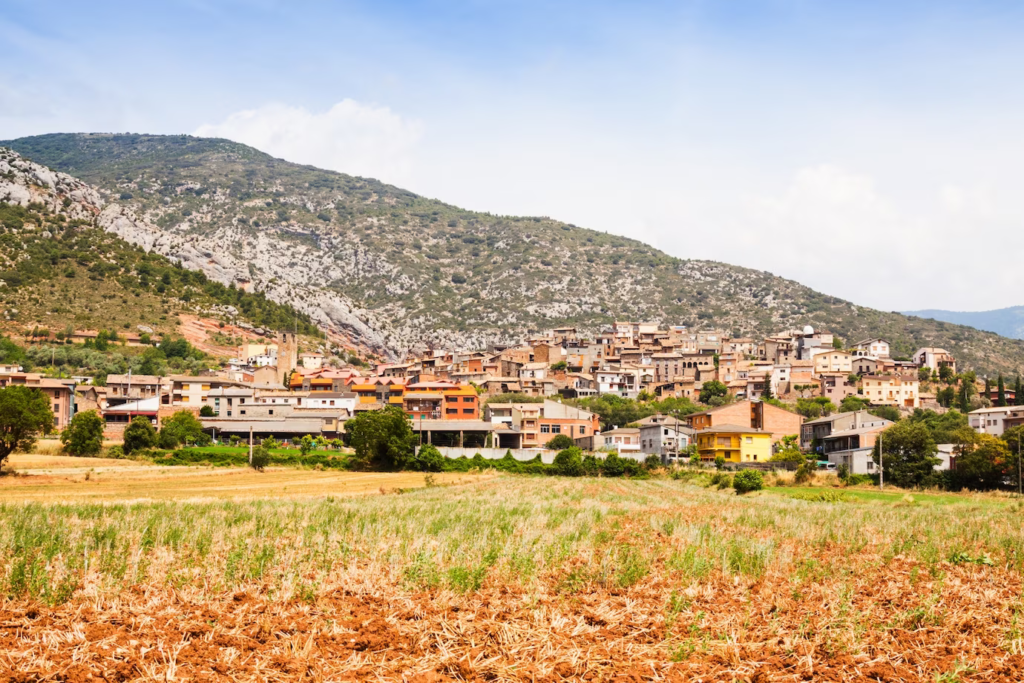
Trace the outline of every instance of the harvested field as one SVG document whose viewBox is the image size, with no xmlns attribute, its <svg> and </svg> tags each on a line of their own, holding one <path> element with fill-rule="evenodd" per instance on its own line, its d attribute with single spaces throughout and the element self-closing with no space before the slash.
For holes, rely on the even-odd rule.
<svg viewBox="0 0 1024 683">
<path fill-rule="evenodd" d="M 141 504 L 0 504 L 0 575 L 6 600 L 0 607 L 0 681 L 55 680 L 443 680 L 913 681 L 1019 681 L 1024 670 L 1024 506 L 1004 499 L 953 501 L 900 497 L 832 502 L 798 499 L 772 492 L 743 497 L 669 480 L 582 480 L 501 476 L 458 487 L 433 487 L 404 494 L 300 501 L 160 502 Z"/>
<path fill-rule="evenodd" d="M 11 456 L 12 463 L 19 476 L 0 477 L 0 502 L 100 502 L 208 499 L 239 500 L 361 495 L 425 487 L 425 474 L 412 472 L 392 473 L 333 471 L 322 472 L 290 468 L 271 468 L 259 474 L 247 468 L 160 467 L 129 460 L 111 460 L 96 458 L 64 458 L 29 456 Z M 442 473 L 433 476 L 437 483 L 454 484 L 488 476 Z"/>
</svg>

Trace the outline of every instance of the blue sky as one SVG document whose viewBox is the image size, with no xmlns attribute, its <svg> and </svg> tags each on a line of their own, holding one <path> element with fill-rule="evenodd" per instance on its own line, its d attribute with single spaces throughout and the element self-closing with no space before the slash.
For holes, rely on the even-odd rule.
<svg viewBox="0 0 1024 683">
<path fill-rule="evenodd" d="M 971 310 L 1019 304 L 1024 268 L 992 266 L 1024 248 L 1024 201 L 1014 182 L 1024 171 L 1024 140 L 1021 136 L 1024 5 L 1007 2 L 816 2 L 796 0 L 669 2 L 300 2 L 193 0 L 170 2 L 51 2 L 4 0 L 0 16 L 0 138 L 60 131 L 188 132 L 231 137 L 288 159 L 376 177 L 465 207 L 495 212 L 551 216 L 585 226 L 643 239 L 679 257 L 707 258 L 764 269 L 863 304 L 886 309 L 937 307 Z M 976 293 L 979 280 L 992 286 L 983 297 Z"/>
</svg>

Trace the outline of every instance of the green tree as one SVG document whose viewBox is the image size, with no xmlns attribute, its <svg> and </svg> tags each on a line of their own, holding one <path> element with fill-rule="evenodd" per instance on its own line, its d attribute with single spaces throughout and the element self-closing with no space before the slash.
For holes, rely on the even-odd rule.
<svg viewBox="0 0 1024 683">
<path fill-rule="evenodd" d="M 50 405 L 50 399 L 38 389 L 19 385 L 15 385 L 0 389 L 0 468 L 13 451 L 30 449 L 40 433 L 47 434 L 52 430 L 54 418 Z"/>
<path fill-rule="evenodd" d="M 873 458 L 876 463 L 882 462 L 885 481 L 903 488 L 919 487 L 932 481 L 935 476 L 934 466 L 942 461 L 934 455 L 938 452 L 936 445 L 928 429 L 924 424 L 907 420 L 895 424 L 882 432 L 880 441 L 884 452 L 880 454 L 880 446 L 878 438 L 874 447 Z"/>
<path fill-rule="evenodd" d="M 931 369 L 927 367 L 923 367 L 918 369 L 918 378 L 920 382 L 926 382 L 930 380 L 932 375 Z"/>
<path fill-rule="evenodd" d="M 1021 376 L 1018 374 L 1016 377 L 1014 389 L 1015 396 L 1014 401 L 1014 405 L 1021 406 L 1019 405 L 1024 405 L 1024 392 L 1022 392 L 1022 383 Z"/>
<path fill-rule="evenodd" d="M 61 434 L 60 438 L 64 451 L 73 456 L 90 456 L 97 455 L 102 448 L 104 421 L 97 411 L 91 410 L 76 413 L 67 428 Z"/>
<path fill-rule="evenodd" d="M 1003 407 L 1007 406 L 1005 383 L 1002 373 L 999 372 L 997 384 L 997 401 L 996 405 L 999 407 Z"/>
<path fill-rule="evenodd" d="M 763 489 L 764 485 L 763 476 L 761 472 L 753 469 L 744 469 L 737 473 L 733 479 L 733 486 L 737 493 L 741 495 L 746 493 Z"/>
<path fill-rule="evenodd" d="M 848 395 L 842 400 L 839 411 L 844 413 L 849 412 L 855 412 L 866 409 L 870 406 L 868 400 L 862 397 L 854 395 Z"/>
<path fill-rule="evenodd" d="M 777 462 L 791 462 L 801 464 L 807 460 L 807 457 L 800 451 L 797 442 L 799 437 L 795 436 L 787 436 L 782 438 L 779 450 L 772 455 L 770 460 Z"/>
<path fill-rule="evenodd" d="M 268 448 L 261 444 L 254 447 L 249 464 L 251 468 L 258 472 L 263 472 L 266 467 L 270 464 L 271 454 Z"/>
<path fill-rule="evenodd" d="M 1008 454 L 1005 469 L 1006 475 L 1009 479 L 1013 490 L 1021 491 L 1020 478 L 1024 472 L 1024 463 L 1022 459 L 1024 455 L 1024 426 L 1018 426 L 1005 431 L 1001 437 L 1007 447 Z"/>
<path fill-rule="evenodd" d="M 212 407 L 208 405 L 203 405 L 199 412 L 200 417 L 211 418 L 216 416 L 216 415 Z"/>
<path fill-rule="evenodd" d="M 390 406 L 380 410 L 363 412 L 346 422 L 345 427 L 350 436 L 350 442 L 355 451 L 355 462 L 362 467 L 389 470 L 402 469 L 413 455 L 415 439 L 409 420 L 400 408 Z"/>
<path fill-rule="evenodd" d="M 954 372 L 950 366 L 944 365 L 939 368 L 939 379 L 946 383 L 951 383 L 955 378 Z"/>
<path fill-rule="evenodd" d="M 954 483 L 959 487 L 975 490 L 990 490 L 999 487 L 1008 472 L 1008 465 L 1012 459 L 1006 441 L 991 435 L 978 433 L 968 427 L 959 430 L 959 436 L 955 450 L 956 456 L 956 468 L 952 473 Z"/>
<path fill-rule="evenodd" d="M 7 364 L 22 364 L 25 360 L 25 353 L 23 349 L 4 335 L 0 340 L 0 363 Z"/>
<path fill-rule="evenodd" d="M 123 450 L 126 455 L 155 446 L 157 442 L 157 431 L 148 418 L 144 416 L 135 416 L 125 430 L 123 436 Z"/>
<path fill-rule="evenodd" d="M 299 446 L 301 455 L 306 456 L 313 451 L 316 445 L 316 442 L 312 436 L 306 433 L 300 440 Z"/>
<path fill-rule="evenodd" d="M 703 383 L 699 396 L 699 401 L 704 404 L 709 405 L 716 398 L 725 398 L 728 394 L 728 389 L 725 384 L 717 380 L 713 380 Z"/>
<path fill-rule="evenodd" d="M 575 444 L 572 438 L 564 434 L 558 434 L 551 439 L 545 444 L 545 448 L 552 450 L 557 450 L 559 451 L 573 447 Z"/>
<path fill-rule="evenodd" d="M 205 436 L 202 424 L 190 410 L 181 410 L 176 412 L 169 418 L 165 420 L 159 434 L 158 442 L 161 448 L 172 449 L 184 444 L 193 443 L 202 443 Z"/>
<path fill-rule="evenodd" d="M 869 413 L 878 417 L 894 422 L 899 422 L 903 416 L 897 407 L 888 405 L 880 405 L 869 408 Z"/>
<path fill-rule="evenodd" d="M 761 396 L 762 400 L 769 401 L 774 398 L 770 378 L 765 383 L 765 387 L 763 392 Z"/>
<path fill-rule="evenodd" d="M 968 427 L 968 421 L 967 416 L 955 409 L 950 410 L 942 414 L 937 413 L 931 410 L 919 408 L 907 419 L 911 422 L 923 424 L 928 430 L 936 444 L 954 443 L 960 430 Z"/>
<path fill-rule="evenodd" d="M 842 339 L 838 337 L 834 337 L 833 342 L 833 349 L 839 350 L 843 349 L 844 345 Z"/>
<path fill-rule="evenodd" d="M 554 470 L 558 475 L 575 477 L 582 476 L 584 473 L 582 458 L 582 451 L 578 447 L 572 446 L 558 452 L 555 457 L 553 463 Z"/>
<path fill-rule="evenodd" d="M 550 369 L 554 371 L 564 371 L 568 368 L 566 361 L 557 361 L 550 366 Z"/>
</svg>

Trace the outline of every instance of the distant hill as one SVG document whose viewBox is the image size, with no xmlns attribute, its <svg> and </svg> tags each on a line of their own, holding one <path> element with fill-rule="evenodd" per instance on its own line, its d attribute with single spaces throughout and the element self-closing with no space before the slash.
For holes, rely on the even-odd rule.
<svg viewBox="0 0 1024 683">
<path fill-rule="evenodd" d="M 735 336 L 759 336 L 807 325 L 831 331 L 850 343 L 878 335 L 891 341 L 894 355 L 908 356 L 921 346 L 944 346 L 979 373 L 1024 371 L 1024 342 L 961 326 L 864 308 L 772 274 L 718 262 L 676 258 L 638 241 L 541 217 L 502 216 L 465 210 L 381 182 L 287 162 L 236 142 L 179 135 L 53 134 L 0 142 L 36 162 L 74 175 L 96 187 L 106 204 L 97 224 L 131 243 L 166 256 L 225 285 L 244 286 L 306 313 L 311 319 L 367 348 L 396 356 L 430 347 L 481 348 L 490 343 L 511 343 L 555 326 L 572 325 L 590 334 L 620 319 L 721 329 Z M 696 240 L 729 238 L 708 225 L 679 225 L 678 230 Z"/>
<path fill-rule="evenodd" d="M 1007 308 L 977 312 L 959 312 L 933 309 L 905 312 L 906 315 L 942 321 L 959 325 L 963 325 L 990 332 L 1014 339 L 1024 339 L 1024 306 L 1016 306 Z"/>
</svg>

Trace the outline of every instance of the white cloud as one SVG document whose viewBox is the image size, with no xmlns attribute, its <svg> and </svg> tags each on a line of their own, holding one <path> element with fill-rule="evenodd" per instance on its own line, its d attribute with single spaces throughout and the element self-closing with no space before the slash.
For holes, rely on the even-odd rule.
<svg viewBox="0 0 1024 683">
<path fill-rule="evenodd" d="M 311 112 L 304 108 L 275 103 L 231 114 L 222 123 L 202 125 L 193 133 L 198 136 L 226 138 L 255 147 L 272 155 L 292 161 L 399 184 L 406 181 L 412 173 L 415 148 L 422 134 L 422 125 L 417 121 L 404 118 L 387 107 L 364 104 L 345 98 L 323 113 Z"/>
</svg>

